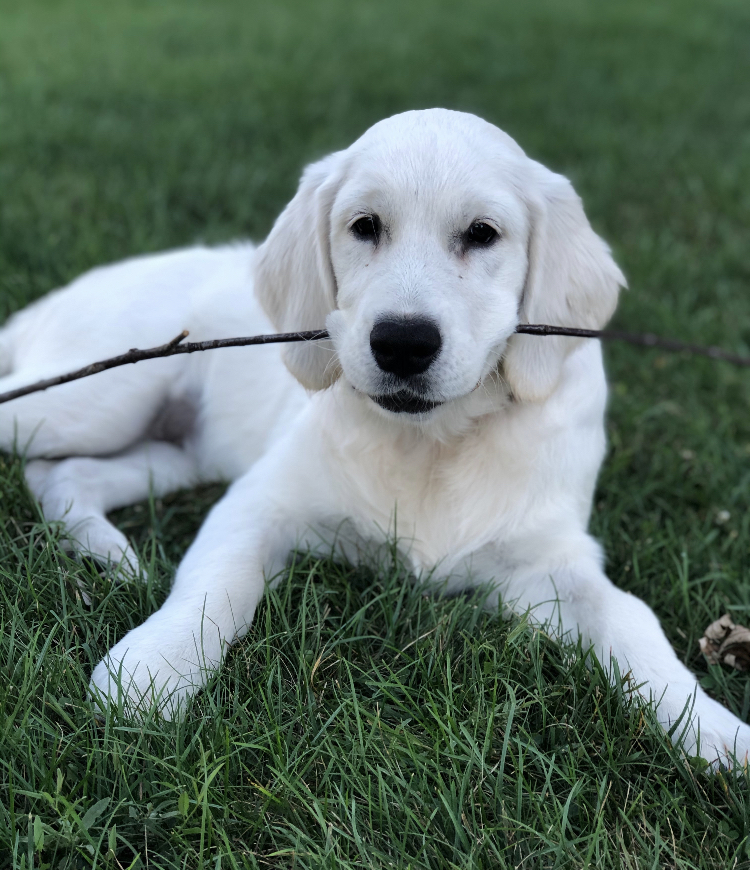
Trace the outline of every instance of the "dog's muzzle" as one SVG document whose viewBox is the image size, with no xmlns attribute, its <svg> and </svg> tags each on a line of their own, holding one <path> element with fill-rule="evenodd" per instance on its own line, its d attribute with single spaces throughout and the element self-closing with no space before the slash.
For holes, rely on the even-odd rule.
<svg viewBox="0 0 750 870">
<path fill-rule="evenodd" d="M 423 375 L 439 355 L 442 345 L 440 330 L 434 322 L 424 317 L 408 317 L 386 316 L 376 322 L 370 334 L 370 344 L 371 352 L 379 369 L 390 376 L 389 380 L 410 382 Z M 394 413 L 419 414 L 428 413 L 441 404 L 423 397 L 412 389 L 404 388 L 391 393 L 369 396 L 381 408 Z"/>
</svg>

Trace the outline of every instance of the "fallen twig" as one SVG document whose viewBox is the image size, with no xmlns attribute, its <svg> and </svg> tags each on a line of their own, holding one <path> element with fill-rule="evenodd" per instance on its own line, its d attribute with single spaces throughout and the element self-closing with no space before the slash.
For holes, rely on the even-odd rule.
<svg viewBox="0 0 750 870">
<path fill-rule="evenodd" d="M 198 342 L 183 342 L 190 332 L 186 330 L 164 345 L 147 349 L 134 348 L 123 354 L 93 363 L 77 370 L 58 376 L 42 380 L 30 385 L 14 389 L 0 394 L 0 404 L 36 392 L 96 374 L 110 369 L 151 359 L 228 347 L 236 347 L 319 339 L 326 338 L 329 334 L 324 330 L 302 332 L 258 335 L 256 336 L 209 340 Z"/>
<path fill-rule="evenodd" d="M 185 330 L 166 344 L 148 349 L 134 348 L 123 354 L 88 365 L 75 371 L 47 379 L 0 394 L 0 404 L 24 396 L 121 366 L 151 359 L 223 348 L 303 341 L 321 340 L 329 337 L 327 330 L 317 330 L 211 340 L 199 342 L 184 342 L 189 333 Z M 675 352 L 684 352 L 724 361 L 743 367 L 750 367 L 750 358 L 732 353 L 718 347 L 695 345 L 675 340 L 662 338 L 649 333 L 641 334 L 609 330 L 593 330 L 563 327 L 540 324 L 521 324 L 516 329 L 516 333 L 540 336 L 565 336 L 620 341 L 635 345 Z"/>
</svg>

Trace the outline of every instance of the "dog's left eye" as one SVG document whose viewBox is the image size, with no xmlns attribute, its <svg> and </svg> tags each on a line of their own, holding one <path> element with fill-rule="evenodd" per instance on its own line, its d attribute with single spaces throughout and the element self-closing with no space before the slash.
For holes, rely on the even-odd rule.
<svg viewBox="0 0 750 870">
<path fill-rule="evenodd" d="M 378 215 L 368 215 L 360 218 L 351 225 L 351 230 L 355 236 L 364 240 L 377 241 L 380 234 L 381 224 Z"/>
<path fill-rule="evenodd" d="M 486 223 L 479 221 L 475 221 L 469 228 L 466 233 L 466 240 L 469 244 L 476 245 L 486 246 L 490 244 L 498 237 L 498 233 L 490 226 Z"/>
</svg>

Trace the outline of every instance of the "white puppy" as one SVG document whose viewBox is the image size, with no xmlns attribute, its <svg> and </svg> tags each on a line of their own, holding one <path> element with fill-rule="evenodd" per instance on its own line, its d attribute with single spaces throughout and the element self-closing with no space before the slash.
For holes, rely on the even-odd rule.
<svg viewBox="0 0 750 870">
<path fill-rule="evenodd" d="M 581 635 L 608 667 L 612 656 L 640 694 L 657 702 L 658 719 L 669 729 L 687 706 L 685 748 L 713 759 L 735 750 L 743 759 L 750 748 L 750 728 L 705 694 L 674 653 L 649 607 L 613 586 L 603 572 L 600 547 L 586 532 L 592 496 L 605 445 L 603 418 L 607 391 L 598 342 L 513 335 L 519 321 L 601 328 L 613 312 L 623 276 L 590 226 L 570 182 L 530 159 L 507 135 L 472 115 L 436 110 L 405 113 L 377 124 L 350 147 L 306 169 L 297 194 L 256 253 L 250 245 L 180 251 L 97 269 L 13 317 L 0 335 L 5 371 L 1 391 L 137 346 L 159 345 L 187 327 L 193 339 L 327 327 L 332 339 L 315 344 L 227 350 L 140 363 L 0 406 L 0 445 L 28 450 L 27 479 L 49 520 L 65 519 L 73 545 L 107 560 L 137 562 L 124 537 L 105 518 L 110 509 L 206 480 L 239 478 L 211 513 L 180 566 L 171 593 L 161 609 L 117 643 L 93 673 L 92 685 L 104 698 L 116 696 L 118 680 L 130 703 L 155 700 L 171 716 L 220 664 L 228 645 L 245 633 L 268 580 L 281 571 L 291 550 L 335 539 L 349 557 L 386 541 L 397 511 L 401 552 L 418 577 L 425 571 L 453 586 L 491 582 L 490 607 L 501 600 L 562 635 Z M 252 267 L 258 301 L 249 288 Z"/>
</svg>

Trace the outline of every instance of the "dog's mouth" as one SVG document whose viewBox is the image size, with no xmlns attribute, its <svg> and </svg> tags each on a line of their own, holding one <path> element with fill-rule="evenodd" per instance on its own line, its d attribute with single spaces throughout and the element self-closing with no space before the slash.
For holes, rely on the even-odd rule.
<svg viewBox="0 0 750 870">
<path fill-rule="evenodd" d="M 402 390 L 392 394 L 369 396 L 373 401 L 382 408 L 393 413 L 399 413 L 416 414 L 427 413 L 444 403 L 429 400 L 414 394 L 407 390 Z"/>
</svg>

